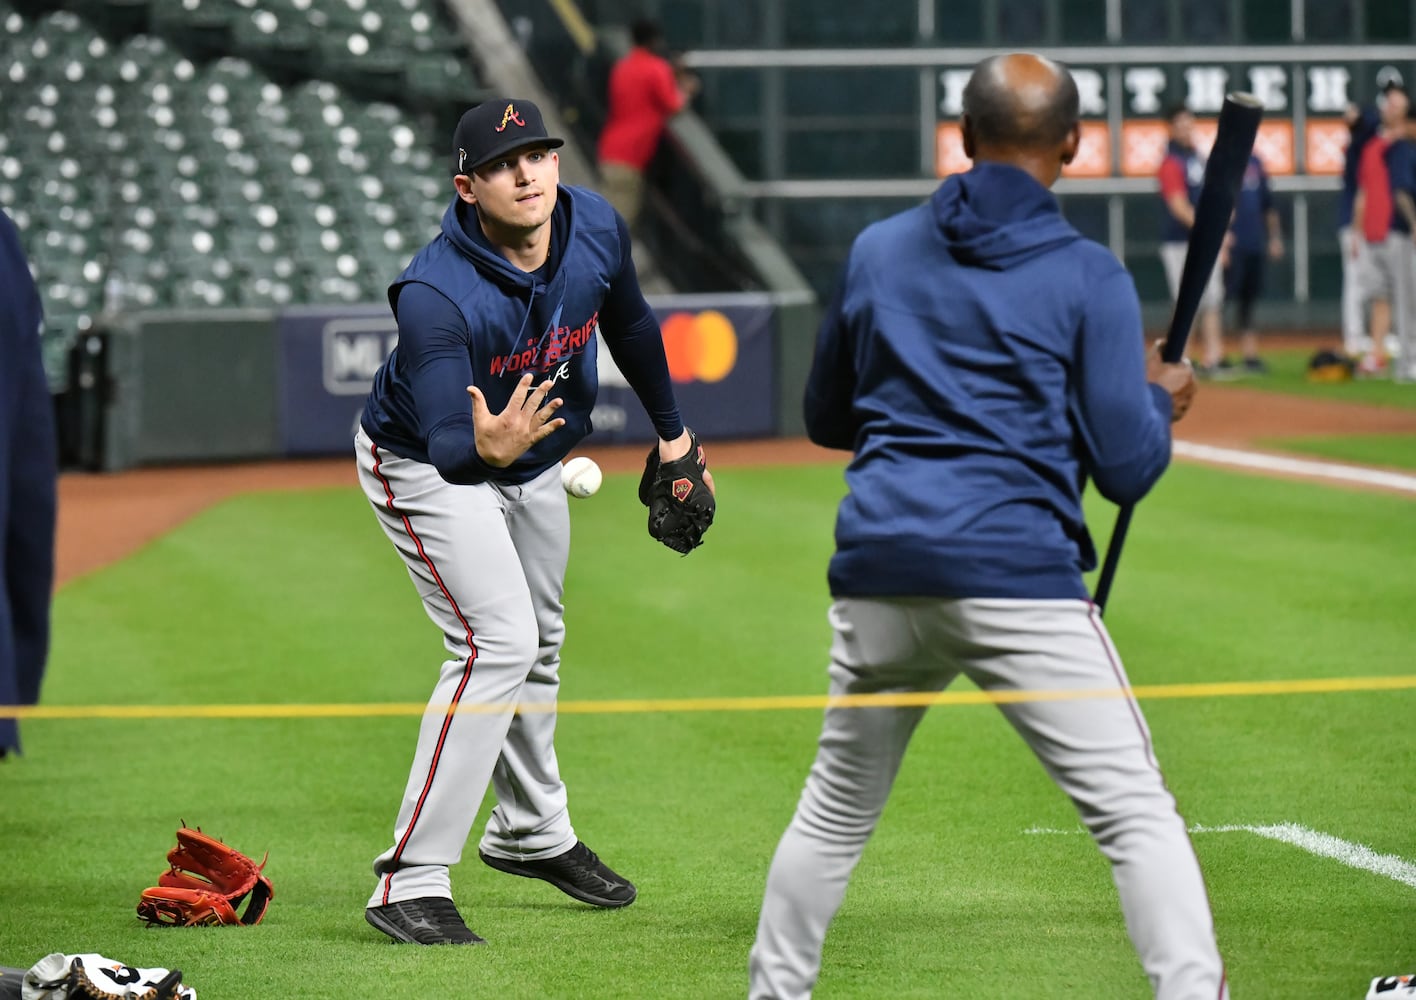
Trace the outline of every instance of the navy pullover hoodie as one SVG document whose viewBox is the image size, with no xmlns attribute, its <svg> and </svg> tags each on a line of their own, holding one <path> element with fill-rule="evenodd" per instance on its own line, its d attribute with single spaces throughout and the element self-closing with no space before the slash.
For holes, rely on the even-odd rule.
<svg viewBox="0 0 1416 1000">
<path fill-rule="evenodd" d="M 38 700 L 49 644 L 51 595 L 54 569 L 57 455 L 53 408 L 40 350 L 41 302 L 12 222 L 0 211 L 0 705 L 33 704 Z M 0 718 L 0 755 L 20 748 L 16 720 Z"/>
<path fill-rule="evenodd" d="M 1088 597 L 1081 574 L 1096 565 L 1095 551 L 1084 522 L 1080 498 L 1088 475 L 1113 503 L 1135 503 L 1157 480 L 1169 462 L 1171 401 L 1164 389 L 1146 382 L 1142 323 L 1135 285 L 1113 253 L 1082 236 L 1063 219 L 1053 194 L 1019 168 L 986 162 L 945 181 L 927 203 L 872 225 L 857 237 L 819 335 L 805 397 L 806 426 L 813 442 L 855 452 L 845 474 L 849 490 L 839 509 L 829 579 L 832 595 L 1053 599 Z"/>
<path fill-rule="evenodd" d="M 444 214 L 440 234 L 421 250 L 388 291 L 398 324 L 399 343 L 376 374 L 360 423 L 375 444 L 403 457 L 434 465 L 445 481 L 462 484 L 490 481 L 511 484 L 526 483 L 565 457 L 592 430 L 591 415 L 598 389 L 596 330 L 602 330 L 611 355 L 645 407 L 658 435 L 672 441 L 683 433 L 658 323 L 637 284 L 627 226 L 606 200 L 591 190 L 561 185 L 551 220 L 550 254 L 544 267 L 525 273 L 503 257 L 482 233 L 475 211 L 455 196 Z M 556 415 L 567 422 L 504 469 L 490 466 L 477 453 L 468 384 L 481 388 L 491 413 L 502 412 L 520 378 L 527 372 L 556 383 L 548 397 L 565 399 Z"/>
<path fill-rule="evenodd" d="M 1343 181 L 1338 214 L 1338 229 L 1351 225 L 1361 153 L 1365 145 L 1378 131 L 1380 122 L 1376 108 L 1364 108 L 1350 129 L 1350 139 L 1344 155 Z"/>
</svg>

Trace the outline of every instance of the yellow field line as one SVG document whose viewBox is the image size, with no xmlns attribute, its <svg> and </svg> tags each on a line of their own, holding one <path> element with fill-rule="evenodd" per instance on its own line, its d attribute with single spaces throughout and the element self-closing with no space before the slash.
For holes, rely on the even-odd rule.
<svg viewBox="0 0 1416 1000">
<path fill-rule="evenodd" d="M 561 714 L 606 714 L 820 710 L 830 707 L 891 707 L 998 704 L 1124 697 L 1125 690 L 1107 689 L 930 692 L 832 697 L 825 695 L 563 701 L 554 706 L 528 704 L 517 707 L 523 713 L 554 710 Z M 0 706 L 0 717 L 27 720 L 85 719 L 200 719 L 359 718 L 422 715 L 429 707 L 421 703 L 346 704 L 131 705 L 72 705 Z M 1378 677 L 1351 677 L 1136 686 L 1129 693 L 1145 700 L 1386 691 L 1416 689 L 1416 674 Z M 504 704 L 468 703 L 455 706 L 458 714 L 494 714 L 505 710 Z"/>
</svg>

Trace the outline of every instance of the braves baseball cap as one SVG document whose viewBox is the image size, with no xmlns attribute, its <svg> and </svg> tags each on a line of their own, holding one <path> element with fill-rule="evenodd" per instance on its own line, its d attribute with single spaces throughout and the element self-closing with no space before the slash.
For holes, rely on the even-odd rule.
<svg viewBox="0 0 1416 1000">
<path fill-rule="evenodd" d="M 565 144 L 562 138 L 548 136 L 540 111 L 532 101 L 495 96 L 468 110 L 461 116 L 454 133 L 454 174 L 466 174 L 512 150 L 533 145 L 555 148 Z"/>
</svg>

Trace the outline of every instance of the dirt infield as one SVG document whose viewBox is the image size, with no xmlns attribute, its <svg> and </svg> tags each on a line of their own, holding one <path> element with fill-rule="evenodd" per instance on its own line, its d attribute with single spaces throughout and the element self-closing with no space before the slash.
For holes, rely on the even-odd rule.
<svg viewBox="0 0 1416 1000">
<path fill-rule="evenodd" d="M 56 577 L 60 584 L 124 557 L 152 539 L 226 497 L 245 492 L 357 485 L 352 457 L 313 461 L 290 461 L 198 467 L 140 469 L 116 474 L 67 474 L 61 477 Z M 1236 386 L 1224 386 L 1205 391 L 1176 436 L 1197 443 L 1250 448 L 1259 440 L 1287 436 L 1359 434 L 1416 434 L 1416 411 L 1285 396 Z M 745 442 L 711 442 L 708 447 L 715 466 L 778 465 L 844 460 L 843 453 L 824 450 L 800 438 Z M 637 446 L 584 449 L 610 473 L 641 469 L 645 448 Z"/>
</svg>

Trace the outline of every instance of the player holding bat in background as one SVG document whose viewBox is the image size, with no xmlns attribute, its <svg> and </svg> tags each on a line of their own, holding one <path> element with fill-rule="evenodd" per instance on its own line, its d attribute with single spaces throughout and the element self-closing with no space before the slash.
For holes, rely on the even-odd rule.
<svg viewBox="0 0 1416 1000">
<path fill-rule="evenodd" d="M 964 93 L 963 137 L 974 168 L 943 183 L 928 203 L 871 226 L 857 238 L 819 336 L 805 398 L 806 429 L 817 444 L 852 451 L 829 573 L 834 634 L 829 672 L 831 696 L 941 692 L 962 672 L 986 692 L 1100 690 L 1097 697 L 1008 702 L 1001 709 L 1075 807 L 1110 864 L 1131 939 L 1159 1000 L 1223 1000 L 1228 992 L 1202 875 L 1183 821 L 1160 772 L 1142 713 L 1081 574 L 1097 562 L 1081 509 L 1081 485 L 1089 476 L 1113 503 L 1134 503 L 1156 483 L 1170 458 L 1170 423 L 1186 414 L 1196 388 L 1190 365 L 1144 358 L 1140 307 L 1132 280 L 1115 256 L 1068 225 L 1049 189 L 1079 148 L 1079 98 L 1071 73 L 1057 63 L 1026 53 L 980 62 Z M 772 861 L 749 971 L 752 1000 L 798 1000 L 812 994 L 827 930 L 883 807 L 923 707 L 830 707 L 801 800 Z M 966 948 L 964 934 L 945 946 Z"/>
</svg>

